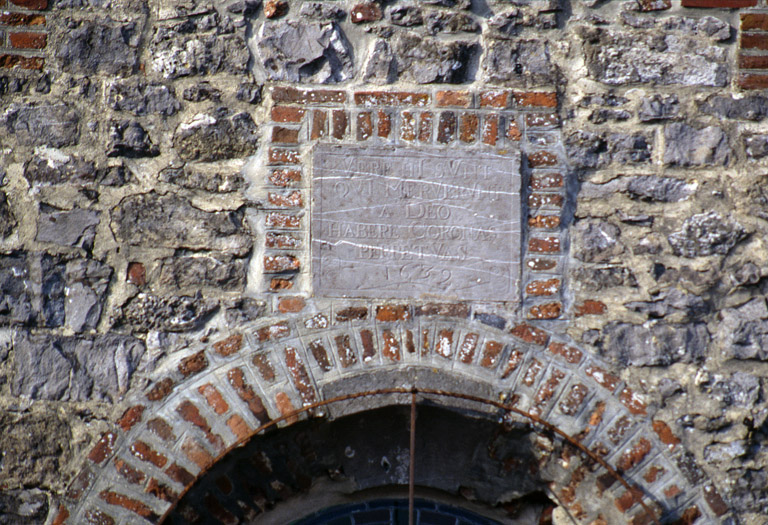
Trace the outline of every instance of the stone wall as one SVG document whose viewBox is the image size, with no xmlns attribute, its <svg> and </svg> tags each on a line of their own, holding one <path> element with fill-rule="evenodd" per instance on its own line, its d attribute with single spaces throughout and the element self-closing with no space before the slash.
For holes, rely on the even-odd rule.
<svg viewBox="0 0 768 525">
<path fill-rule="evenodd" d="M 134 0 L 0 0 L 0 508 L 0 522 L 37 523 L 87 515 L 70 493 L 94 449 L 112 432 L 125 431 L 125 411 L 170 377 L 174 386 L 192 375 L 177 367 L 206 348 L 205 367 L 221 353 L 215 345 L 248 327 L 296 323 L 300 330 L 318 329 L 309 320 L 322 313 L 332 323 L 396 322 L 391 338 L 404 350 L 412 318 L 470 320 L 512 337 L 487 377 L 492 393 L 513 387 L 499 364 L 513 358 L 514 337 L 546 332 L 541 349 L 552 341 L 590 356 L 574 365 L 583 385 L 600 388 L 584 370 L 596 363 L 616 375 L 610 389 L 617 407 L 645 420 L 660 451 L 672 434 L 680 454 L 703 470 L 679 490 L 697 494 L 668 508 L 697 508 L 701 519 L 760 525 L 768 514 L 767 283 L 768 178 L 768 8 L 763 0 L 511 1 L 428 0 L 417 2 Z M 310 244 L 311 150 L 317 143 L 492 152 L 520 159 L 522 211 L 520 301 L 390 302 L 386 297 L 355 302 L 314 295 Z M 452 371 L 461 354 L 459 335 L 441 344 L 438 326 L 425 344 L 448 352 L 427 365 Z M 379 325 L 370 347 L 358 329 L 347 348 L 361 359 L 393 347 Z M 319 393 L 326 371 L 317 349 L 300 350 Z M 270 386 L 266 411 L 285 414 L 284 387 Z M 286 384 L 296 384 L 292 407 L 308 401 L 301 377 L 287 373 Z M 620 400 L 625 388 L 637 395 L 643 411 L 635 413 Z M 482 351 L 473 348 L 467 364 L 484 368 Z M 400 370 L 417 363 L 376 357 Z M 245 402 L 240 388 L 232 385 L 230 404 Z M 535 409 L 537 382 L 525 406 Z M 619 508 L 630 520 L 638 508 Z"/>
</svg>

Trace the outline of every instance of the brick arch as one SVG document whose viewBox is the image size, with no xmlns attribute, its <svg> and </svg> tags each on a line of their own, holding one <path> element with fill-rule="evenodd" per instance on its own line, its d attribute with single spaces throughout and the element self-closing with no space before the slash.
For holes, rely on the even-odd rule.
<svg viewBox="0 0 768 525">
<path fill-rule="evenodd" d="M 225 338 L 178 349 L 158 368 L 153 383 L 130 399 L 130 407 L 84 458 L 82 470 L 69 487 L 55 523 L 157 523 L 191 485 L 233 448 L 248 441 L 262 424 L 284 416 L 283 426 L 300 418 L 289 417 L 296 409 L 340 394 L 366 391 L 411 382 L 410 386 L 444 389 L 504 400 L 573 436 L 622 474 L 635 490 L 627 491 L 604 469 L 584 461 L 572 461 L 552 491 L 583 523 L 653 523 L 633 497 L 637 494 L 667 522 L 692 523 L 698 515 L 706 523 L 722 522 L 730 511 L 665 423 L 650 420 L 645 403 L 600 360 L 544 329 L 477 312 L 462 304 L 390 304 L 377 306 L 345 305 L 304 318 L 286 318 L 245 325 Z"/>
</svg>

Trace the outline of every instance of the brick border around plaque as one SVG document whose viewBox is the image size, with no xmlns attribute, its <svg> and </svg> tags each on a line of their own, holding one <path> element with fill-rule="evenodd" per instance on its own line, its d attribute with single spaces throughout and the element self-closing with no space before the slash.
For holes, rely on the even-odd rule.
<svg viewBox="0 0 768 525">
<path fill-rule="evenodd" d="M 443 148 L 447 151 L 476 151 L 503 154 L 513 151 L 521 151 L 521 251 L 520 300 L 523 316 L 533 320 L 559 319 L 564 315 L 563 290 L 565 233 L 562 216 L 566 198 L 567 169 L 557 107 L 557 94 L 553 91 L 526 92 L 502 89 L 482 91 L 452 90 L 397 91 L 341 89 L 302 89 L 278 86 L 270 88 L 268 109 L 271 122 L 266 131 L 263 152 L 266 172 L 262 182 L 265 198 L 263 257 L 259 261 L 264 277 L 260 290 L 274 293 L 275 310 L 284 313 L 300 312 L 312 292 L 310 269 L 310 202 L 311 174 L 306 172 L 313 147 L 319 143 L 365 146 L 393 146 L 397 148 Z"/>
</svg>

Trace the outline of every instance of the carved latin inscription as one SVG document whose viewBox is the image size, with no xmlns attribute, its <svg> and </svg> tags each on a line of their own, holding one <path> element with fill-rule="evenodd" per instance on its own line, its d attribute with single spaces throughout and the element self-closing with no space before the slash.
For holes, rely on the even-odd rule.
<svg viewBox="0 0 768 525">
<path fill-rule="evenodd" d="M 314 294 L 324 296 L 403 298 L 436 297 L 488 301 L 518 301 L 521 248 L 520 152 L 502 155 L 488 152 L 427 148 L 416 149 L 340 146 L 318 144 L 313 153 L 313 199 L 311 215 L 312 262 Z"/>
</svg>

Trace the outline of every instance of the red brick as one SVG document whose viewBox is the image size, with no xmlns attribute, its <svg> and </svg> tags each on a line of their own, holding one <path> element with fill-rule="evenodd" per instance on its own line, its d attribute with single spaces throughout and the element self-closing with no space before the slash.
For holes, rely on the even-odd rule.
<svg viewBox="0 0 768 525">
<path fill-rule="evenodd" d="M 590 366 L 586 368 L 585 373 L 594 379 L 599 384 L 603 387 L 612 392 L 613 392 L 621 381 L 618 377 L 607 372 L 601 368 L 596 366 Z"/>
<path fill-rule="evenodd" d="M 271 142 L 279 144 L 297 144 L 299 141 L 299 128 L 288 128 L 280 126 L 273 126 L 272 131 Z"/>
<path fill-rule="evenodd" d="M 631 508 L 642 498 L 642 490 L 635 488 L 634 489 L 625 491 L 618 497 L 615 500 L 616 507 L 622 512 L 626 513 Z"/>
<path fill-rule="evenodd" d="M 372 360 L 376 354 L 376 350 L 372 332 L 366 329 L 360 331 L 361 341 L 363 349 L 363 362 L 367 362 Z"/>
<path fill-rule="evenodd" d="M 402 112 L 401 125 L 401 139 L 407 141 L 411 141 L 415 140 L 416 136 L 416 120 L 414 116 L 411 112 L 406 111 Z"/>
<path fill-rule="evenodd" d="M 340 363 L 342 368 L 346 368 L 356 363 L 357 359 L 355 354 L 351 346 L 349 335 L 339 335 L 334 338 Z"/>
<path fill-rule="evenodd" d="M 549 339 L 549 337 L 547 333 L 533 326 L 526 324 L 518 324 L 509 331 L 514 336 L 528 343 L 534 344 L 542 347 L 546 346 Z"/>
<path fill-rule="evenodd" d="M 619 399 L 623 405 L 624 404 L 631 413 L 635 415 L 646 415 L 646 405 L 632 390 L 625 386 L 619 395 Z"/>
<path fill-rule="evenodd" d="M 243 334 L 234 334 L 225 339 L 213 344 L 213 348 L 215 352 L 224 357 L 229 356 L 241 350 L 243 342 Z"/>
<path fill-rule="evenodd" d="M 740 28 L 742 31 L 751 30 L 757 30 L 768 31 L 768 14 L 764 13 L 741 13 L 740 16 L 741 21 Z"/>
<path fill-rule="evenodd" d="M 425 106 L 429 104 L 430 100 L 430 96 L 424 93 L 404 92 L 370 91 L 362 91 L 354 93 L 354 100 L 356 104 L 367 106 L 397 106 L 401 105 L 410 106 Z"/>
<path fill-rule="evenodd" d="M 422 329 L 422 337 L 421 352 L 421 356 L 424 357 L 428 356 L 430 351 L 430 329 Z"/>
<path fill-rule="evenodd" d="M 667 471 L 662 467 L 655 465 L 650 466 L 642 477 L 648 483 L 654 483 L 658 479 L 660 475 L 662 475 Z"/>
<path fill-rule="evenodd" d="M 389 330 L 384 330 L 382 334 L 383 342 L 384 343 L 382 351 L 382 355 L 387 358 L 392 362 L 397 362 L 401 360 L 400 346 L 398 341 L 394 334 Z"/>
<path fill-rule="evenodd" d="M 252 431 L 246 422 L 237 414 L 233 414 L 227 421 L 226 424 L 235 435 L 239 441 L 243 441 L 249 437 L 250 437 Z"/>
<path fill-rule="evenodd" d="M 548 127 L 557 126 L 559 123 L 559 118 L 557 114 L 553 113 L 535 113 L 526 115 L 526 123 L 527 127 L 532 128 Z"/>
<path fill-rule="evenodd" d="M 478 135 L 479 119 L 477 115 L 470 113 L 464 113 L 460 115 L 459 133 L 459 137 L 462 142 L 471 143 L 477 139 Z"/>
<path fill-rule="evenodd" d="M 166 502 L 173 503 L 179 499 L 179 494 L 168 486 L 160 483 L 155 478 L 151 478 L 145 491 L 156 498 Z"/>
<path fill-rule="evenodd" d="M 9 33 L 9 39 L 11 47 L 18 49 L 41 49 L 45 48 L 47 41 L 47 35 L 44 33 L 40 33 L 21 32 L 17 33 Z"/>
<path fill-rule="evenodd" d="M 295 414 L 296 410 L 287 394 L 283 392 L 278 392 L 275 396 L 275 404 L 279 411 L 282 417 L 291 416 L 284 419 L 288 424 L 292 424 L 298 422 L 298 416 Z"/>
<path fill-rule="evenodd" d="M 269 340 L 277 340 L 290 335 L 290 328 L 287 323 L 287 322 L 283 321 L 258 329 L 256 334 L 259 342 L 263 342 Z"/>
<path fill-rule="evenodd" d="M 272 170 L 269 175 L 269 181 L 276 186 L 285 187 L 293 186 L 301 181 L 301 172 L 297 170 L 288 169 Z"/>
<path fill-rule="evenodd" d="M 768 69 L 768 56 L 755 56 L 739 55 L 739 67 L 743 69 Z"/>
<path fill-rule="evenodd" d="M 288 290 L 293 287 L 293 283 L 291 280 L 283 278 L 271 278 L 269 287 L 270 291 L 277 291 Z"/>
<path fill-rule="evenodd" d="M 146 477 L 144 472 L 133 467 L 121 459 L 115 457 L 114 464 L 116 469 L 119 474 L 130 483 L 135 484 L 142 484 Z"/>
<path fill-rule="evenodd" d="M 100 439 L 89 453 L 88 459 L 94 463 L 98 464 L 102 462 L 113 454 L 115 445 L 117 438 L 116 434 L 112 432 L 107 432 L 102 435 Z"/>
<path fill-rule="evenodd" d="M 376 306 L 376 320 L 383 322 L 405 321 L 410 318 L 410 310 L 408 305 L 386 304 L 384 305 Z"/>
<path fill-rule="evenodd" d="M 305 308 L 306 302 L 304 298 L 299 296 L 294 296 L 292 297 L 281 297 L 278 302 L 278 311 L 282 313 L 295 313 L 299 312 Z"/>
<path fill-rule="evenodd" d="M 208 366 L 208 361 L 203 350 L 197 353 L 187 357 L 181 360 L 178 366 L 178 369 L 185 378 L 200 372 Z"/>
<path fill-rule="evenodd" d="M 548 347 L 548 351 L 553 354 L 560 357 L 570 364 L 577 364 L 581 362 L 583 355 L 581 351 L 577 348 L 560 343 L 552 342 Z"/>
<path fill-rule="evenodd" d="M 10 0 L 11 3 L 17 6 L 25 9 L 34 10 L 45 10 L 48 6 L 48 0 Z"/>
<path fill-rule="evenodd" d="M 356 320 L 361 320 L 366 319 L 368 315 L 368 311 L 367 307 L 359 307 L 353 306 L 336 311 L 336 322 L 344 322 Z"/>
<path fill-rule="evenodd" d="M 558 159 L 555 153 L 545 151 L 538 151 L 528 156 L 528 161 L 529 165 L 533 168 L 542 167 L 553 166 L 558 164 Z"/>
<path fill-rule="evenodd" d="M 676 436 L 674 434 L 668 425 L 664 422 L 660 420 L 654 420 L 652 423 L 652 427 L 654 431 L 658 436 L 662 443 L 667 444 L 671 450 L 682 441 Z"/>
<path fill-rule="evenodd" d="M 450 358 L 452 354 L 453 335 L 454 335 L 453 331 L 448 329 L 443 329 L 438 332 L 437 340 L 435 346 L 435 352 L 442 357 L 446 358 Z"/>
<path fill-rule="evenodd" d="M 555 319 L 559 317 L 562 311 L 562 304 L 559 302 L 553 302 L 532 306 L 529 310 L 528 317 L 531 319 Z"/>
<path fill-rule="evenodd" d="M 198 387 L 198 391 L 205 399 L 208 405 L 213 409 L 216 414 L 221 415 L 229 410 L 229 405 L 216 387 L 212 383 L 208 383 Z"/>
<path fill-rule="evenodd" d="M 546 271 L 554 269 L 557 265 L 557 261 L 554 259 L 543 258 L 539 257 L 534 257 L 536 258 L 531 258 L 526 261 L 526 266 L 532 271 Z"/>
<path fill-rule="evenodd" d="M 768 34 L 743 33 L 740 37 L 740 49 L 753 49 L 768 50 Z"/>
<path fill-rule="evenodd" d="M 361 23 L 378 21 L 383 17 L 381 9 L 375 2 L 367 2 L 355 5 L 350 12 L 350 21 L 353 23 Z"/>
<path fill-rule="evenodd" d="M 285 15 L 288 11 L 289 5 L 286 0 L 266 0 L 263 5 L 263 12 L 266 18 L 271 19 L 280 17 Z"/>
<path fill-rule="evenodd" d="M 130 446 L 130 453 L 139 459 L 150 463 L 160 468 L 164 467 L 167 462 L 167 457 L 151 448 L 147 443 L 137 440 Z"/>
<path fill-rule="evenodd" d="M 271 110 L 271 117 L 272 121 L 282 123 L 297 123 L 301 122 L 306 112 L 305 109 L 287 106 L 274 106 Z"/>
<path fill-rule="evenodd" d="M 167 442 L 175 441 L 176 437 L 173 432 L 172 427 L 162 418 L 157 417 L 152 419 L 147 422 L 147 428 L 163 440 Z"/>
<path fill-rule="evenodd" d="M 332 113 L 332 129 L 331 134 L 333 138 L 341 140 L 346 136 L 348 129 L 348 115 L 347 111 L 343 110 L 334 110 Z"/>
<path fill-rule="evenodd" d="M 14 68 L 18 68 L 32 70 L 41 70 L 44 65 L 44 59 L 39 57 L 28 57 L 10 54 L 0 54 L 0 68 L 5 68 L 9 69 Z"/>
<path fill-rule="evenodd" d="M 565 377 L 565 375 L 561 370 L 553 369 L 546 381 L 541 385 L 532 402 L 533 405 L 530 411 L 533 415 L 540 416 L 544 411 L 547 405 L 554 395 L 559 385 Z"/>
<path fill-rule="evenodd" d="M 145 267 L 142 263 L 138 262 L 129 262 L 127 270 L 127 276 L 126 278 L 127 282 L 139 286 L 143 286 L 146 282 L 146 272 Z"/>
<path fill-rule="evenodd" d="M 415 346 L 414 342 L 413 333 L 410 329 L 405 331 L 406 335 L 406 341 L 405 345 L 406 347 L 406 351 L 411 354 L 415 354 Z"/>
<path fill-rule="evenodd" d="M 725 503 L 715 487 L 711 485 L 704 486 L 704 497 L 711 510 L 719 517 L 723 515 L 728 511 L 728 507 Z"/>
<path fill-rule="evenodd" d="M 452 317 L 465 318 L 469 317 L 470 309 L 468 305 L 461 303 L 428 303 L 426 304 L 416 306 L 415 311 L 415 316 L 433 316 Z"/>
<path fill-rule="evenodd" d="M 268 153 L 268 163 L 273 165 L 276 164 L 298 164 L 301 160 L 299 151 L 291 149 L 285 149 L 269 148 Z"/>
<path fill-rule="evenodd" d="M 607 310 L 607 306 L 603 302 L 594 300 L 585 300 L 580 304 L 576 306 L 575 311 L 575 316 L 580 317 L 586 315 L 600 315 L 604 314 Z"/>
<path fill-rule="evenodd" d="M 528 224 L 530 228 L 541 229 L 555 229 L 559 227 L 561 222 L 560 217 L 556 215 L 538 215 L 533 217 L 529 217 Z"/>
<path fill-rule="evenodd" d="M 471 364 L 474 358 L 475 351 L 479 340 L 478 334 L 474 333 L 465 334 L 465 338 L 459 348 L 458 357 L 461 362 L 465 364 Z"/>
<path fill-rule="evenodd" d="M 538 296 L 552 296 L 560 290 L 561 282 L 559 278 L 552 278 L 552 279 L 533 281 L 526 286 L 525 293 L 529 295 Z"/>
<path fill-rule="evenodd" d="M 265 239 L 265 246 L 268 248 L 277 248 L 284 249 L 299 248 L 302 244 L 300 239 L 290 234 L 280 234 L 272 232 L 267 232 Z"/>
<path fill-rule="evenodd" d="M 139 501 L 124 495 L 110 491 L 105 490 L 99 493 L 99 497 L 108 504 L 122 507 L 142 517 L 151 522 L 157 521 L 160 517 L 152 511 L 150 507 Z"/>
<path fill-rule="evenodd" d="M 532 175 L 530 181 L 530 189 L 535 190 L 562 188 L 564 184 L 564 180 L 562 174 L 554 173 L 548 173 L 546 174 L 542 174 Z"/>
<path fill-rule="evenodd" d="M 271 228 L 277 228 L 296 229 L 301 227 L 301 219 L 299 216 L 280 213 L 271 213 L 267 215 L 266 221 L 266 225 Z"/>
<path fill-rule="evenodd" d="M 753 7 L 757 5 L 757 0 L 682 0 L 681 4 L 683 7 L 696 8 L 734 8 Z"/>
<path fill-rule="evenodd" d="M 535 193 L 528 196 L 528 204 L 529 208 L 552 207 L 562 207 L 564 199 L 563 195 L 548 193 Z"/>
<path fill-rule="evenodd" d="M 460 107 L 469 108 L 472 104 L 472 94 L 467 91 L 438 91 L 435 96 L 436 105 L 439 107 Z"/>
<path fill-rule="evenodd" d="M 768 89 L 768 74 L 752 74 L 748 75 L 742 75 L 738 77 L 737 82 L 740 87 L 744 89 Z"/>
<path fill-rule="evenodd" d="M 506 91 L 488 91 L 480 93 L 479 101 L 480 107 L 505 108 L 507 107 L 509 99 L 509 93 Z"/>
<path fill-rule="evenodd" d="M 60 505 L 57 514 L 52 523 L 52 525 L 63 525 L 66 521 L 69 518 L 70 514 L 68 510 L 64 505 Z"/>
<path fill-rule="evenodd" d="M 186 487 L 195 481 L 194 475 L 176 463 L 174 463 L 165 470 L 165 472 L 168 476 Z"/>
<path fill-rule="evenodd" d="M 113 517 L 100 510 L 96 509 L 89 509 L 84 516 L 85 522 L 89 525 L 115 525 L 115 521 Z"/>
<path fill-rule="evenodd" d="M 200 412 L 198 407 L 189 400 L 185 400 L 178 405 L 176 411 L 181 417 L 183 419 L 201 430 L 204 434 L 207 440 L 215 447 L 219 449 L 224 448 L 224 443 L 221 437 L 213 433 L 211 427 L 205 418 Z"/>
<path fill-rule="evenodd" d="M 562 413 L 566 415 L 575 415 L 578 411 L 587 395 L 589 392 L 588 388 L 579 383 L 572 386 L 567 395 L 562 398 L 559 406 Z"/>
<path fill-rule="evenodd" d="M 422 112 L 419 117 L 418 140 L 425 143 L 430 143 L 432 139 L 433 127 L 433 114 L 430 112 Z"/>
<path fill-rule="evenodd" d="M 498 360 L 504 348 L 504 344 L 491 340 L 485 342 L 482 358 L 480 364 L 485 368 L 493 368 L 498 362 Z"/>
<path fill-rule="evenodd" d="M 117 424 L 126 432 L 130 431 L 137 422 L 141 420 L 142 415 L 146 407 L 142 405 L 136 405 L 126 409 L 126 410 L 118 421 Z"/>
<path fill-rule="evenodd" d="M 693 525 L 701 516 L 701 512 L 696 505 L 688 508 L 684 511 L 679 519 L 671 523 L 671 525 Z"/>
<path fill-rule="evenodd" d="M 561 248 L 560 237 L 546 237 L 544 238 L 533 238 L 529 239 L 528 250 L 533 253 L 556 253 L 560 251 Z"/>
<path fill-rule="evenodd" d="M 289 255 L 279 255 L 275 256 L 266 256 L 264 259 L 264 271 L 268 273 L 273 273 L 291 271 L 297 271 L 300 266 L 300 262 L 296 257 Z"/>
<path fill-rule="evenodd" d="M 522 132 L 521 132 L 517 123 L 514 119 L 510 118 L 508 124 L 506 135 L 509 140 L 516 142 L 521 140 L 522 136 Z"/>
<path fill-rule="evenodd" d="M 373 135 L 373 121 L 371 112 L 362 112 L 357 115 L 357 134 L 356 139 L 359 141 L 365 141 Z"/>
<path fill-rule="evenodd" d="M 389 114 L 382 110 L 377 111 L 377 134 L 379 137 L 386 138 L 390 136 L 391 130 L 391 118 Z"/>
<path fill-rule="evenodd" d="M 307 345 L 310 351 L 318 365 L 325 372 L 332 370 L 332 365 L 328 356 L 327 351 L 320 338 L 311 342 Z"/>
<path fill-rule="evenodd" d="M 76 501 L 81 498 L 92 484 L 95 479 L 95 475 L 86 464 L 72 481 L 68 487 L 65 495 L 67 499 Z"/>
<path fill-rule="evenodd" d="M 523 377 L 522 381 L 525 385 L 529 387 L 533 386 L 538 375 L 542 371 L 544 367 L 542 363 L 536 359 L 532 359 Z"/>
<path fill-rule="evenodd" d="M 227 377 L 229 382 L 238 395 L 247 405 L 249 409 L 261 424 L 267 423 L 271 420 L 261 399 L 255 392 L 251 386 L 245 381 L 245 374 L 241 368 L 233 368 L 228 372 Z"/>
<path fill-rule="evenodd" d="M 284 351 L 286 366 L 291 376 L 294 385 L 298 391 L 305 406 L 313 404 L 317 401 L 315 390 L 309 375 L 303 362 L 299 356 L 297 349 L 290 347 L 286 347 Z"/>
<path fill-rule="evenodd" d="M 489 115 L 484 118 L 482 133 L 482 140 L 484 144 L 495 146 L 498 139 L 499 123 L 499 117 L 495 115 Z"/>
<path fill-rule="evenodd" d="M 311 133 L 310 134 L 312 140 L 327 136 L 327 112 L 322 110 L 315 110 L 313 112 Z"/>
<path fill-rule="evenodd" d="M 0 23 L 9 26 L 40 26 L 46 24 L 46 19 L 44 15 L 36 14 L 12 13 L 8 12 L 0 13 Z M 0 6 L 2 6 L 2 2 L 0 0 Z"/>
<path fill-rule="evenodd" d="M 553 108 L 557 107 L 557 94 L 554 92 L 514 92 L 511 94 L 513 103 L 517 106 L 526 107 L 542 107 Z"/>
<path fill-rule="evenodd" d="M 182 444 L 181 449 L 189 461 L 197 465 L 201 470 L 205 470 L 213 464 L 214 460 L 213 456 L 201 445 L 195 441 L 189 438 Z"/>
<path fill-rule="evenodd" d="M 640 438 L 632 447 L 627 449 L 620 457 L 617 461 L 616 466 L 619 471 L 625 472 L 640 464 L 652 449 L 651 443 L 646 438 Z"/>
</svg>

